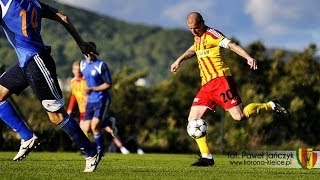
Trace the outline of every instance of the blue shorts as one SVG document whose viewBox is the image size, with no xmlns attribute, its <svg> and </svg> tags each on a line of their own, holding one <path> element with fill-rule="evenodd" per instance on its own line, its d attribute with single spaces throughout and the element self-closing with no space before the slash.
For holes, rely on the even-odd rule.
<svg viewBox="0 0 320 180">
<path fill-rule="evenodd" d="M 108 115 L 108 112 L 110 101 L 108 100 L 105 101 L 93 103 L 88 102 L 86 106 L 85 114 L 84 116 L 84 120 L 92 120 L 94 117 L 100 120 L 101 120 L 105 119 Z"/>
<path fill-rule="evenodd" d="M 54 61 L 50 54 L 50 53 L 45 52 L 43 53 L 36 54 L 33 58 L 25 67 L 21 67 L 17 64 L 7 70 L 1 75 L 0 80 L 0 84 L 8 89 L 10 92 L 18 95 L 22 91 L 29 86 L 31 87 L 40 101 L 47 100 L 58 100 L 62 99 L 62 92 L 59 86 L 57 76 L 56 70 L 56 66 Z"/>
</svg>

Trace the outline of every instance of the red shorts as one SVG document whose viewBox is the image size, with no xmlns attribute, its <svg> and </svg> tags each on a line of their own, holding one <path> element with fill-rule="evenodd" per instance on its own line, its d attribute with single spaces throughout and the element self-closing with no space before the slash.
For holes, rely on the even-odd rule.
<svg viewBox="0 0 320 180">
<path fill-rule="evenodd" d="M 80 112 L 79 119 L 79 121 L 84 121 L 84 117 L 85 113 L 84 112 Z"/>
<path fill-rule="evenodd" d="M 242 103 L 242 101 L 236 89 L 236 85 L 232 77 L 233 76 L 225 76 L 223 77 L 219 77 L 214 79 L 203 85 L 194 99 L 192 106 L 197 106 L 201 105 L 203 106 L 207 106 L 209 109 L 214 110 L 217 105 L 218 105 L 225 109 L 226 110 L 236 106 Z"/>
</svg>

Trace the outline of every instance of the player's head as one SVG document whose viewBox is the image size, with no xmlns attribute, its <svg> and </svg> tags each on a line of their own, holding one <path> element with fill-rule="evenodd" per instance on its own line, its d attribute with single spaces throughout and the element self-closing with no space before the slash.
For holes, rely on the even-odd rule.
<svg viewBox="0 0 320 180">
<path fill-rule="evenodd" d="M 205 31 L 206 26 L 205 25 L 203 18 L 200 13 L 196 12 L 192 12 L 188 14 L 187 19 L 187 24 L 189 28 L 193 35 L 200 37 Z"/>
<path fill-rule="evenodd" d="M 97 52 L 96 45 L 94 42 L 89 42 L 89 44 L 90 44 L 95 48 L 89 53 L 92 55 L 98 56 L 100 54 Z"/>
<path fill-rule="evenodd" d="M 78 61 L 75 61 L 72 65 L 72 72 L 74 76 L 74 77 L 79 78 L 77 77 L 82 77 L 82 74 L 80 70 L 80 61 L 76 60 Z"/>
<path fill-rule="evenodd" d="M 85 58 L 89 61 L 91 61 L 97 58 L 95 57 L 99 55 L 99 54 L 96 49 L 96 46 L 94 42 L 88 42 L 93 48 L 92 52 L 91 50 L 89 54 L 83 56 L 85 56 Z"/>
</svg>

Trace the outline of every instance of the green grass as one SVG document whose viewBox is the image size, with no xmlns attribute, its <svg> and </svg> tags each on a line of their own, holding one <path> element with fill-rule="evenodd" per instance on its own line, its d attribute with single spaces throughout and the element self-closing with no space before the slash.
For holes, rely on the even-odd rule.
<svg viewBox="0 0 320 180">
<path fill-rule="evenodd" d="M 83 173 L 85 162 L 84 157 L 78 152 L 73 153 L 63 152 L 54 153 L 44 152 L 32 152 L 25 160 L 17 162 L 11 161 L 16 152 L 0 152 L 0 180 L 9 179 L 71 179 L 75 180 L 82 179 L 144 179 L 233 179 L 243 179 L 247 180 L 266 179 L 291 179 L 319 179 L 320 175 L 320 169 L 316 169 L 282 168 L 271 168 L 240 165 L 230 165 L 229 160 L 225 155 L 216 155 L 215 160 L 216 164 L 212 167 L 191 167 L 190 165 L 197 157 L 196 155 L 166 154 L 148 154 L 141 155 L 133 154 L 125 155 L 114 153 L 108 153 L 102 160 L 94 173 Z"/>
</svg>

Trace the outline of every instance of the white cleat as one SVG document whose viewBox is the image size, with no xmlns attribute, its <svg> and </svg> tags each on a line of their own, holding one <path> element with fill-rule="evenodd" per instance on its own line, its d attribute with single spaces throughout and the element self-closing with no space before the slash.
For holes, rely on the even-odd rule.
<svg viewBox="0 0 320 180">
<path fill-rule="evenodd" d="M 138 147 L 137 152 L 139 155 L 143 155 L 144 153 L 144 152 L 140 147 L 139 149 Z"/>
<path fill-rule="evenodd" d="M 95 156 L 91 157 L 87 157 L 86 160 L 86 164 L 85 168 L 83 172 L 94 172 L 96 169 L 102 157 L 102 153 L 98 152 Z"/>
<path fill-rule="evenodd" d="M 13 161 L 19 161 L 24 159 L 32 150 L 37 148 L 40 144 L 39 140 L 38 142 L 38 137 L 34 135 L 32 135 L 34 136 L 30 139 L 26 141 L 22 140 L 21 141 L 21 145 L 19 151 L 15 157 L 14 156 Z"/>
<path fill-rule="evenodd" d="M 129 149 L 128 151 L 123 145 L 120 149 L 121 153 L 125 155 L 130 153 Z"/>
</svg>

